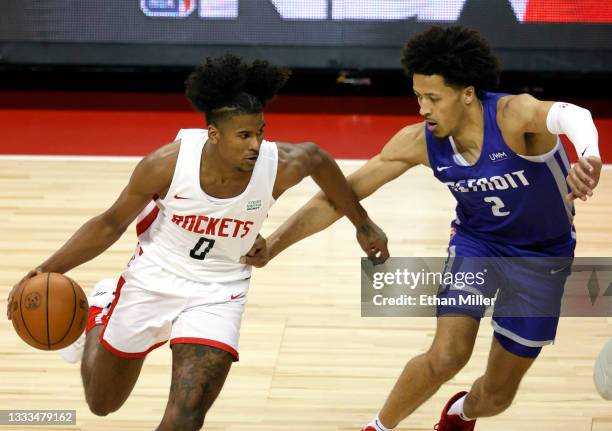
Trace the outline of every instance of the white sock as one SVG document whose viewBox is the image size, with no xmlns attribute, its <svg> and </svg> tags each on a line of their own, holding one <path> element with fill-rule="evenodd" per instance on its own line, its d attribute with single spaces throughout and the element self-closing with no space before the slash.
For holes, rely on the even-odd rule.
<svg viewBox="0 0 612 431">
<path fill-rule="evenodd" d="M 464 407 L 464 402 L 467 395 L 467 394 L 456 401 L 455 402 L 449 409 L 447 414 L 450 415 L 458 415 L 461 419 L 465 421 L 469 421 L 473 420 L 473 419 L 466 416 L 463 409 Z"/>
<path fill-rule="evenodd" d="M 365 427 L 370 426 L 374 427 L 377 431 L 392 431 L 392 429 L 390 428 L 385 427 L 381 422 L 378 415 L 369 422 Z"/>
</svg>

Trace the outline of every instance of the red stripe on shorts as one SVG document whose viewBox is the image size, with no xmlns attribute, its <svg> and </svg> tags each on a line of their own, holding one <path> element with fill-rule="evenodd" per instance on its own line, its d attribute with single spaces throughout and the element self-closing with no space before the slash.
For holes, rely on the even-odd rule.
<svg viewBox="0 0 612 431">
<path fill-rule="evenodd" d="M 103 338 L 107 327 L 114 310 L 118 302 L 121 292 L 122 287 L 125 283 L 124 277 L 120 277 L 118 281 L 115 297 L 112 303 L 108 313 L 105 317 L 104 328 L 100 335 L 99 339 L 101 344 L 108 350 L 115 355 L 120 357 L 129 358 L 140 358 L 146 356 L 148 353 L 166 343 L 166 341 L 161 342 L 156 344 L 152 346 L 144 352 L 136 352 L 132 353 L 120 351 L 114 347 L 107 341 Z"/>
<path fill-rule="evenodd" d="M 121 351 L 115 348 L 109 343 L 105 340 L 101 339 L 101 344 L 108 350 L 115 355 L 120 357 L 127 358 L 140 358 L 144 357 L 153 350 L 161 346 L 167 342 L 167 340 L 156 344 L 152 346 L 144 352 L 133 352 L 135 353 L 125 352 Z"/>
<path fill-rule="evenodd" d="M 96 319 L 98 316 L 103 310 L 103 308 L 92 306 L 90 306 L 89 309 L 88 316 L 88 320 L 85 331 L 86 335 L 96 326 L 104 323 L 103 321 L 100 323 L 96 323 Z"/>
<path fill-rule="evenodd" d="M 239 354 L 235 349 L 228 345 L 219 341 L 201 338 L 181 337 L 183 338 L 177 338 L 171 339 L 170 344 L 171 346 L 175 344 L 196 344 L 209 346 L 214 347 L 227 352 L 233 356 L 235 361 L 239 361 Z"/>
</svg>

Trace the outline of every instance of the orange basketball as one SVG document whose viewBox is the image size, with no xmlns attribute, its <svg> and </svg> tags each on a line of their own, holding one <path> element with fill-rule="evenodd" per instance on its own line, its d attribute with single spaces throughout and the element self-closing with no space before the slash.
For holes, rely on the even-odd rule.
<svg viewBox="0 0 612 431">
<path fill-rule="evenodd" d="M 12 308 L 12 321 L 16 332 L 26 343 L 33 347 L 44 350 L 57 350 L 72 344 L 82 333 L 86 325 L 88 313 L 88 302 L 85 294 L 78 284 L 68 277 L 57 273 L 42 273 L 28 280 L 16 291 Z"/>
</svg>

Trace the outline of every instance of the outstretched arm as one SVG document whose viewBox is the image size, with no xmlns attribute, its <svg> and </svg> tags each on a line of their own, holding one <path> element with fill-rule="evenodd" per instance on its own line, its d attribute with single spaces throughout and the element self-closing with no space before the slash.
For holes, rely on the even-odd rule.
<svg viewBox="0 0 612 431">
<path fill-rule="evenodd" d="M 602 164 L 598 146 L 598 133 L 589 111 L 573 104 L 562 102 L 541 101 L 528 94 L 513 96 L 506 106 L 512 123 L 523 133 L 540 134 L 566 135 L 576 149 L 579 160 L 571 169 L 566 179 L 571 191 L 566 197 L 569 201 L 578 198 L 584 201 L 591 196 L 599 181 Z"/>
<path fill-rule="evenodd" d="M 300 182 L 304 177 L 311 176 L 339 212 L 346 215 L 357 230 L 357 239 L 361 247 L 371 259 L 380 259 L 385 260 L 388 256 L 387 239 L 384 233 L 375 223 L 371 221 L 351 189 L 336 162 L 324 151 L 316 145 L 311 143 L 297 144 L 281 144 L 277 145 L 279 150 L 279 165 L 273 195 L 277 197 L 289 188 Z M 261 266 L 262 262 L 252 262 L 253 258 L 246 261 L 257 266 Z"/>
<path fill-rule="evenodd" d="M 348 177 L 348 183 L 357 199 L 364 199 L 383 185 L 396 178 L 410 168 L 418 164 L 428 165 L 423 125 L 421 123 L 408 126 L 400 131 L 386 144 L 381 153 L 372 158 L 363 166 L 354 173 Z M 281 225 L 268 239 L 270 258 L 275 256 L 291 245 L 326 228 L 342 217 L 342 213 L 330 199 L 324 193 L 320 192 Z"/>
<path fill-rule="evenodd" d="M 12 317 L 10 311 L 14 293 L 20 284 L 38 273 L 45 272 L 53 272 L 64 273 L 96 257 L 116 242 L 139 213 L 151 200 L 154 195 L 165 192 L 171 181 L 174 164 L 169 160 L 176 157 L 174 144 L 170 144 L 144 158 L 136 167 L 128 184 L 111 207 L 101 214 L 92 218 L 84 224 L 69 238 L 65 244 L 45 261 L 32 270 L 15 285 L 9 295 L 7 313 L 8 319 Z"/>
</svg>

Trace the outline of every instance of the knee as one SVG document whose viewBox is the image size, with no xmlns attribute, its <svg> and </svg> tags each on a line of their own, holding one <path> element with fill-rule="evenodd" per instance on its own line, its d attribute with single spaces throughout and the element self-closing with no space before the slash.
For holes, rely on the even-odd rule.
<svg viewBox="0 0 612 431">
<path fill-rule="evenodd" d="M 188 407 L 172 407 L 168 412 L 166 417 L 167 421 L 168 429 L 186 431 L 197 431 L 203 428 L 206 411 L 202 411 L 197 409 L 193 409 Z"/>
<path fill-rule="evenodd" d="M 85 396 L 89 409 L 94 415 L 99 416 L 105 416 L 116 411 L 121 407 L 122 403 L 117 403 L 117 398 L 110 394 L 100 392 L 96 393 L 92 391 L 86 391 Z"/>
<path fill-rule="evenodd" d="M 115 411 L 119 408 L 112 405 L 112 404 L 103 399 L 99 398 L 88 398 L 87 402 L 89 409 L 94 415 L 99 416 L 106 416 Z"/>
<path fill-rule="evenodd" d="M 435 379 L 441 381 L 448 381 L 453 377 L 466 365 L 470 358 L 472 349 L 467 347 L 454 347 L 452 348 L 432 348 L 426 355 L 428 360 L 429 370 Z"/>
</svg>

